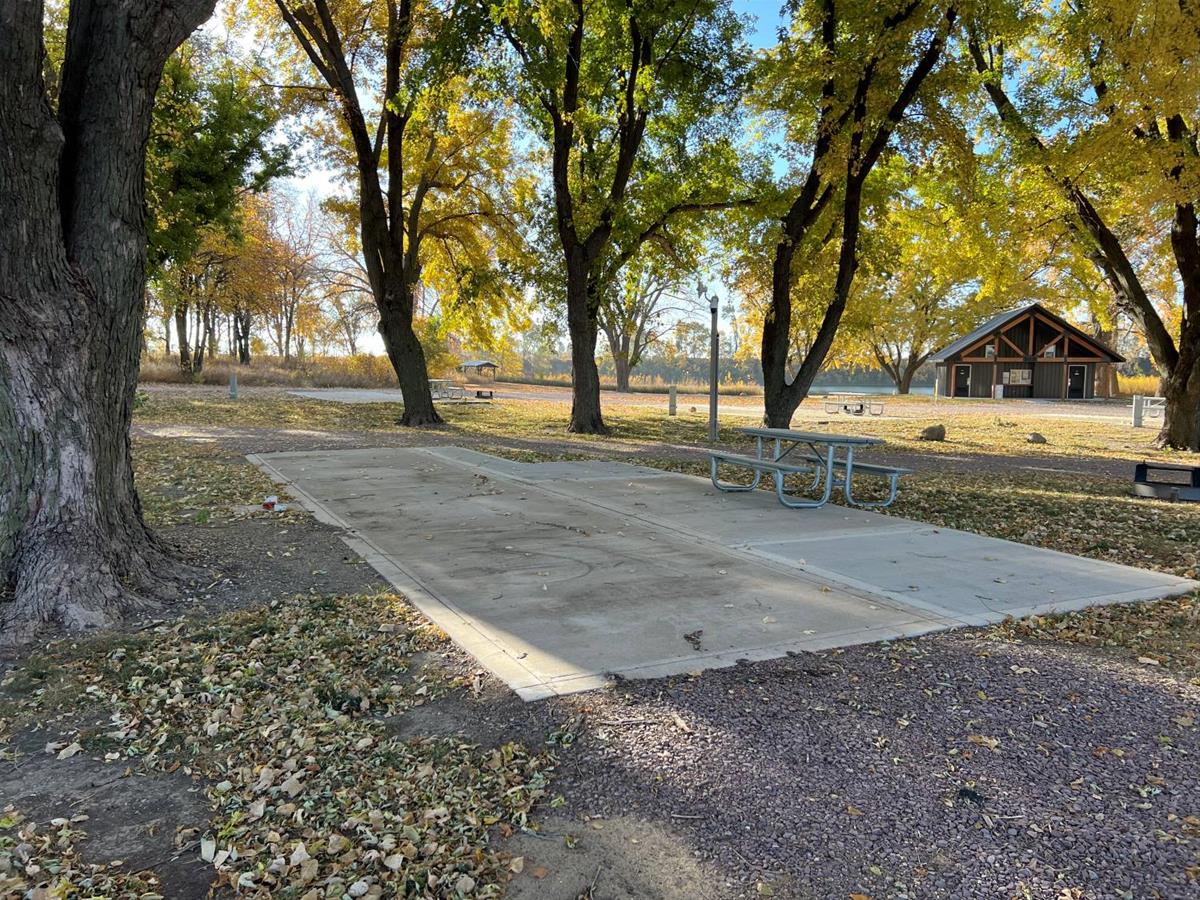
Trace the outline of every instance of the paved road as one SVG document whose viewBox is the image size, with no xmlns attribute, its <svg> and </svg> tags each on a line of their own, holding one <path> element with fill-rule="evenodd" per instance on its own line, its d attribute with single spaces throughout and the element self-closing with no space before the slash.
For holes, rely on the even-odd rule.
<svg viewBox="0 0 1200 900">
<path fill-rule="evenodd" d="M 924 396 L 912 395 L 901 398 L 883 396 L 886 418 L 916 418 L 934 415 L 951 418 L 956 415 L 1003 411 L 1004 416 L 1102 420 L 1125 419 L 1129 416 L 1128 401 L 1097 401 L 1075 402 L 1031 400 L 948 400 Z M 289 391 L 302 397 L 349 403 L 400 402 L 403 396 L 396 389 L 362 389 L 320 388 Z M 502 382 L 496 384 L 496 399 L 554 402 L 569 405 L 571 400 L 570 387 L 527 385 Z M 604 406 L 621 405 L 664 409 L 669 401 L 666 394 L 640 393 L 622 393 L 608 390 L 600 392 Z M 762 414 L 762 397 L 722 395 L 719 399 L 720 414 L 758 419 Z M 804 420 L 827 416 L 822 396 L 813 396 L 806 400 L 797 411 L 797 419 Z M 708 396 L 703 394 L 678 394 L 678 404 L 681 409 L 692 407 L 702 411 L 707 409 Z"/>
</svg>

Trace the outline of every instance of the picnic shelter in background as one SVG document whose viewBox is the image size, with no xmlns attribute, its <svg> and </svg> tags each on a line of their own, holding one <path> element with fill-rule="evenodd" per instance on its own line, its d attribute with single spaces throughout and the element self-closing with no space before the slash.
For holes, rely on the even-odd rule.
<svg viewBox="0 0 1200 900">
<path fill-rule="evenodd" d="M 495 381 L 499 365 L 492 361 L 483 359 L 465 361 L 459 364 L 457 368 L 471 383 L 490 383 Z"/>
<path fill-rule="evenodd" d="M 1038 304 L 1034 303 L 999 314 L 931 356 L 936 368 L 936 388 L 938 396 L 982 398 L 997 397 L 1084 400 L 1108 396 L 1108 368 L 1124 361 L 1123 357 L 1095 338 Z"/>
</svg>

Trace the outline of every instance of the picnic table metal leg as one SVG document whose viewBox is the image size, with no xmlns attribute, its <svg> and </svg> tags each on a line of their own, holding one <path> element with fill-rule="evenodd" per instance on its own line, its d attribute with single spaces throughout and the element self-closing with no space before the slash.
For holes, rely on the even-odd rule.
<svg viewBox="0 0 1200 900">
<path fill-rule="evenodd" d="M 856 500 L 853 495 L 853 447 L 847 447 L 846 471 L 844 482 L 844 495 L 848 504 L 862 508 L 881 508 L 889 506 L 894 502 L 898 491 L 898 475 L 894 474 L 888 476 L 889 486 L 889 493 L 886 499 L 878 501 L 866 501 Z"/>
<path fill-rule="evenodd" d="M 751 483 L 747 485 L 723 482 L 718 479 L 718 461 L 716 457 L 710 458 L 711 474 L 711 480 L 714 487 L 723 492 L 745 492 L 755 490 L 761 482 L 762 474 L 761 470 L 754 470 L 754 477 Z"/>
<path fill-rule="evenodd" d="M 824 464 L 824 488 L 821 498 L 814 500 L 789 500 L 785 491 L 784 478 L 784 472 L 776 472 L 775 476 L 777 497 L 782 504 L 791 508 L 818 508 L 824 506 L 831 497 L 833 485 L 833 473 L 835 449 L 833 445 L 829 445 L 827 449 Z"/>
<path fill-rule="evenodd" d="M 897 497 L 898 489 L 898 475 L 893 474 L 888 476 L 889 486 L 889 491 L 888 495 L 885 499 L 877 501 L 863 501 L 852 498 L 847 490 L 847 498 L 848 502 L 857 507 L 864 508 L 882 508 L 890 506 Z"/>
<path fill-rule="evenodd" d="M 845 472 L 843 480 L 843 493 L 847 503 L 853 503 L 852 492 L 854 448 L 851 444 L 846 449 Z"/>
</svg>

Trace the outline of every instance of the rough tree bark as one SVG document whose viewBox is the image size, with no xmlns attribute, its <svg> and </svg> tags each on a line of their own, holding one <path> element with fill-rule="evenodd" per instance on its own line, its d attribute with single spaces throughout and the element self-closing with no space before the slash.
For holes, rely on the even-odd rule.
<svg viewBox="0 0 1200 900">
<path fill-rule="evenodd" d="M 764 385 L 765 420 L 770 427 L 788 428 L 796 409 L 807 395 L 832 346 L 844 312 L 856 271 L 863 185 L 924 82 L 939 62 L 948 32 L 957 18 L 953 5 L 947 9 L 942 25 L 931 37 L 882 120 L 867 133 L 868 96 L 875 88 L 874 81 L 878 60 L 866 60 L 852 97 L 842 110 L 835 102 L 837 86 L 833 73 L 824 84 L 811 165 L 803 185 L 782 220 L 782 233 L 773 256 L 771 302 L 764 322 L 761 350 Z M 818 331 L 793 378 L 787 375 L 792 346 L 792 291 L 795 256 L 821 218 L 835 192 L 835 184 L 828 178 L 836 136 L 849 126 L 849 149 L 840 186 L 841 245 L 835 281 Z M 838 58 L 838 26 L 835 3 L 827 2 L 819 34 L 830 60 Z M 897 29 L 920 9 L 920 3 L 913 3 L 884 23 L 884 29 Z M 824 240 L 831 240 L 835 232 L 829 232 Z"/>
<path fill-rule="evenodd" d="M 616 386 L 617 392 L 630 393 L 631 369 L 629 358 L 628 349 L 614 351 L 613 355 L 615 372 Z"/>
<path fill-rule="evenodd" d="M 178 565 L 145 527 L 133 482 L 129 435 L 145 301 L 144 154 L 154 96 L 166 58 L 212 12 L 213 0 L 72 0 L 57 116 L 42 81 L 43 9 L 37 0 L 0 0 L 0 217 L 0 517 L 0 618 L 3 641 L 18 642 L 49 621 L 74 629 L 112 624 L 133 606 L 169 593 Z"/>
<path fill-rule="evenodd" d="M 379 315 L 378 330 L 400 385 L 405 407 L 399 424 L 410 426 L 438 425 L 443 421 L 434 406 L 424 351 L 414 327 L 420 271 L 421 218 L 423 201 L 433 185 L 425 172 L 417 182 L 406 207 L 404 146 L 405 134 L 417 97 L 412 95 L 402 108 L 395 100 L 401 89 L 401 68 L 414 36 L 413 0 L 388 0 L 384 66 L 384 96 L 390 99 L 383 106 L 377 140 L 373 140 L 362 109 L 352 71 L 335 18 L 325 0 L 314 0 L 312 7 L 276 0 L 280 15 L 315 68 L 336 95 L 340 115 L 350 134 L 359 176 L 359 214 L 361 243 L 371 288 Z M 386 147 L 387 188 L 380 179 L 381 157 Z"/>
</svg>

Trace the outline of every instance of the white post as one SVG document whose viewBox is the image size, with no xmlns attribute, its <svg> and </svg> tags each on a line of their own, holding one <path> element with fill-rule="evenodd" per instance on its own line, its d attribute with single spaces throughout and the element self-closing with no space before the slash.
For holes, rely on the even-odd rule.
<svg viewBox="0 0 1200 900">
<path fill-rule="evenodd" d="M 1132 427 L 1139 428 L 1143 426 L 1145 399 L 1144 395 L 1133 395 L 1132 416 Z"/>
<path fill-rule="evenodd" d="M 669 386 L 669 398 L 668 415 L 673 417 L 677 415 L 677 390 L 676 385 L 673 384 Z"/>
<path fill-rule="evenodd" d="M 238 394 L 237 373 L 236 368 L 232 368 L 230 373 L 229 382 L 229 397 L 234 400 L 238 399 Z"/>
</svg>

